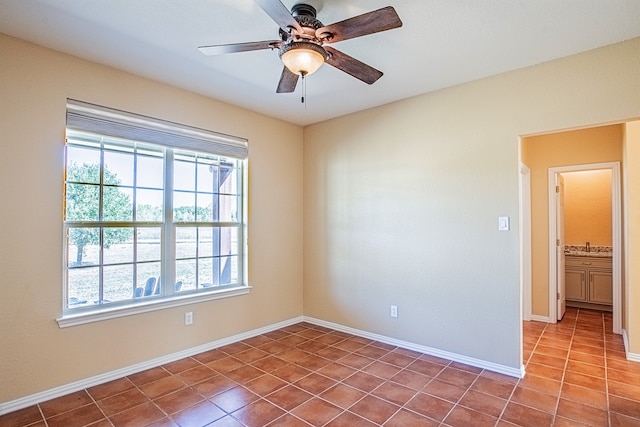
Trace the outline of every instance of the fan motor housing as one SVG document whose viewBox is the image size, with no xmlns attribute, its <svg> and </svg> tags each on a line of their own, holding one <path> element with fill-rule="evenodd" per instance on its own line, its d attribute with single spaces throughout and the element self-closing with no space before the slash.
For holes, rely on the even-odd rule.
<svg viewBox="0 0 640 427">
<path fill-rule="evenodd" d="M 299 3 L 294 5 L 291 10 L 291 12 L 294 17 L 301 16 L 310 16 L 314 18 L 317 16 L 316 8 L 308 4 L 303 3 Z"/>
<path fill-rule="evenodd" d="M 315 7 L 305 3 L 300 3 L 293 6 L 291 10 L 292 16 L 299 24 L 303 31 L 302 33 L 295 32 L 292 34 L 286 32 L 281 29 L 279 31 L 282 40 L 286 42 L 291 39 L 293 35 L 293 40 L 298 41 L 302 40 L 312 42 L 321 45 L 322 43 L 316 36 L 316 30 L 324 26 L 324 24 L 316 18 L 317 11 Z"/>
</svg>

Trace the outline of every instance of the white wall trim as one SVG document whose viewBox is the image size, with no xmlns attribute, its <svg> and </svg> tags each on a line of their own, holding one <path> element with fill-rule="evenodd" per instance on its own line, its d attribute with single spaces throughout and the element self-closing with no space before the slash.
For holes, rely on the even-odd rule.
<svg viewBox="0 0 640 427">
<path fill-rule="evenodd" d="M 115 370 L 60 386 L 7 402 L 0 402 L 0 415 L 15 411 L 26 407 L 104 383 L 171 362 L 240 341 L 298 323 L 303 321 L 303 316 L 290 319 L 241 333 L 177 352 Z"/>
<path fill-rule="evenodd" d="M 553 323 L 549 320 L 551 319 L 548 316 L 534 315 L 532 313 L 530 321 L 535 321 L 547 323 Z"/>
<path fill-rule="evenodd" d="M 621 265 L 622 247 L 621 220 L 622 221 L 620 162 L 608 162 L 604 163 L 587 164 L 571 166 L 553 167 L 548 169 L 549 230 L 549 320 L 551 324 L 557 322 L 556 279 L 556 258 L 555 254 L 556 224 L 555 193 L 555 176 L 560 173 L 604 169 L 609 169 L 612 173 L 611 193 L 612 197 L 612 248 L 613 304 L 613 333 L 621 334 L 622 327 L 622 289 L 621 280 L 622 269 Z"/>
<path fill-rule="evenodd" d="M 279 329 L 304 321 L 309 323 L 366 338 L 427 354 L 522 379 L 525 375 L 525 367 L 515 368 L 421 345 L 381 335 L 360 330 L 306 316 L 299 316 L 273 324 L 241 333 L 146 361 L 60 386 L 7 402 L 0 402 L 0 415 L 8 413 L 94 386 L 98 385 L 178 360 Z"/>
<path fill-rule="evenodd" d="M 413 343 L 361 330 L 322 320 L 311 317 L 304 316 L 304 321 L 313 324 L 369 339 L 434 356 L 446 359 L 476 367 L 485 369 L 502 374 L 518 378 L 523 378 L 525 374 L 525 369 L 523 364 L 519 369 L 474 358 Z"/>
<path fill-rule="evenodd" d="M 639 362 L 640 362 L 640 354 L 636 353 L 631 353 L 629 350 L 628 335 L 626 329 L 622 329 L 622 335 L 625 349 L 626 359 L 630 361 Z"/>
<path fill-rule="evenodd" d="M 530 169 L 521 161 L 520 166 L 519 182 L 520 188 L 520 213 L 519 217 L 520 223 L 520 273 L 521 287 L 522 309 L 522 320 L 528 321 L 532 319 L 531 298 L 532 289 L 531 288 L 531 185 L 531 178 Z"/>
<path fill-rule="evenodd" d="M 251 286 L 242 286 L 226 289 L 215 289 L 209 292 L 203 292 L 194 294 L 190 294 L 174 297 L 158 299 L 132 305 L 112 308 L 102 309 L 95 311 L 83 312 L 76 314 L 64 315 L 56 320 L 60 328 L 64 328 L 81 325 L 150 312 L 165 309 L 220 299 L 244 295 L 250 293 L 252 288 Z"/>
<path fill-rule="evenodd" d="M 625 353 L 628 354 L 629 345 L 628 344 L 628 336 L 625 328 L 622 331 L 622 335 L 624 347 L 625 349 Z"/>
</svg>

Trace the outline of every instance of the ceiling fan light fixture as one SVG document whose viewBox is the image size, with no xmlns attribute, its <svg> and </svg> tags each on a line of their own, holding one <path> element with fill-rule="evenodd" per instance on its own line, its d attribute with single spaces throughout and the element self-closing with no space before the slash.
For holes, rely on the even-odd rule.
<svg viewBox="0 0 640 427">
<path fill-rule="evenodd" d="M 285 66 L 294 74 L 306 76 L 311 74 L 318 70 L 324 63 L 327 57 L 327 53 L 323 47 L 312 42 L 300 41 L 296 41 L 283 45 L 280 51 L 280 57 Z"/>
</svg>

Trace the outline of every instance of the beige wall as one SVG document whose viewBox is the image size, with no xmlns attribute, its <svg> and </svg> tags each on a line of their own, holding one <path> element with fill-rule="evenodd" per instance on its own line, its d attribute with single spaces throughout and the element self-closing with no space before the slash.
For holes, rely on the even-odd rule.
<svg viewBox="0 0 640 427">
<path fill-rule="evenodd" d="M 0 402 L 5 402 L 38 392 L 298 316 L 302 315 L 302 128 L 184 91 L 0 35 L 1 66 L 0 71 L 0 201 L 0 264 L 2 295 L 0 302 Z M 54 320 L 61 315 L 63 159 L 65 104 L 67 97 L 247 138 L 249 142 L 249 280 L 254 289 L 247 295 L 68 328 L 60 329 Z M 183 313 L 188 310 L 194 312 L 194 325 L 183 326 Z"/>
<path fill-rule="evenodd" d="M 630 349 L 637 356 L 640 352 L 640 262 L 637 262 L 640 258 L 640 120 L 625 124 L 625 135 L 623 147 L 625 164 L 623 185 L 624 201 L 624 234 L 625 246 L 624 259 L 625 271 L 624 278 L 625 286 L 624 299 L 627 303 L 625 308 L 623 324 L 627 333 Z"/>
<path fill-rule="evenodd" d="M 587 241 L 592 246 L 612 246 L 612 212 L 611 208 L 612 198 L 611 190 L 612 180 L 612 170 L 594 170 L 592 171 L 584 171 L 563 173 L 565 194 L 564 228 L 566 245 L 585 245 Z"/>
<path fill-rule="evenodd" d="M 640 115 L 640 38 L 597 50 L 432 93 L 311 126 L 305 128 L 304 172 L 305 177 L 304 314 L 514 368 L 521 366 L 521 314 L 519 272 L 518 136 L 620 121 Z M 497 231 L 497 216 L 511 216 L 511 231 Z M 393 320 L 388 314 L 390 304 L 398 305 L 399 317 Z M 535 153 L 527 152 L 530 162 Z M 586 160 L 574 158 L 577 164 Z"/>
<path fill-rule="evenodd" d="M 521 344 L 518 219 L 518 136 L 625 120 L 640 114 L 640 39 L 486 79 L 318 124 L 304 129 L 161 84 L 0 35 L 2 58 L 0 94 L 0 195 L 4 209 L 0 210 L 0 266 L 3 295 L 0 301 L 0 403 L 303 314 L 517 369 L 521 364 Z M 249 276 L 254 289 L 250 295 L 194 305 L 195 325 L 182 326 L 183 307 L 60 330 L 54 319 L 60 315 L 61 305 L 63 139 L 66 97 L 69 97 L 248 138 L 250 143 Z M 628 329 L 633 350 L 640 354 L 640 330 L 637 318 Z M 497 216 L 511 216 L 511 231 L 497 232 Z M 626 154 L 629 164 L 640 163 L 638 151 L 627 143 Z M 631 249 L 640 242 L 640 233 L 632 228 L 627 239 Z M 627 216 L 637 221 L 640 205 L 629 203 Z M 629 311 L 640 312 L 640 298 L 630 295 Z M 389 304 L 399 305 L 399 319 L 389 319 Z M 640 276 L 631 270 L 628 281 Z M 630 184 L 627 193 L 637 190 Z"/>
<path fill-rule="evenodd" d="M 528 148 L 528 165 L 531 170 L 531 216 L 532 238 L 532 314 L 545 317 L 549 315 L 549 239 L 548 168 L 556 167 L 622 161 L 623 125 L 609 125 L 572 131 L 568 131 L 523 138 L 521 143 Z"/>
</svg>

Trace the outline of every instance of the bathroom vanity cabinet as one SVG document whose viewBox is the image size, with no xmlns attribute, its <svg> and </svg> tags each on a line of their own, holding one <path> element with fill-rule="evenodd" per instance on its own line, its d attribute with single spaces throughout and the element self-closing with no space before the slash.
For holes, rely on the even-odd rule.
<svg viewBox="0 0 640 427">
<path fill-rule="evenodd" d="M 593 307 L 599 309 L 611 310 L 613 301 L 612 278 L 612 261 L 610 257 L 566 256 L 565 273 L 565 286 L 567 305 L 585 308 Z"/>
</svg>

